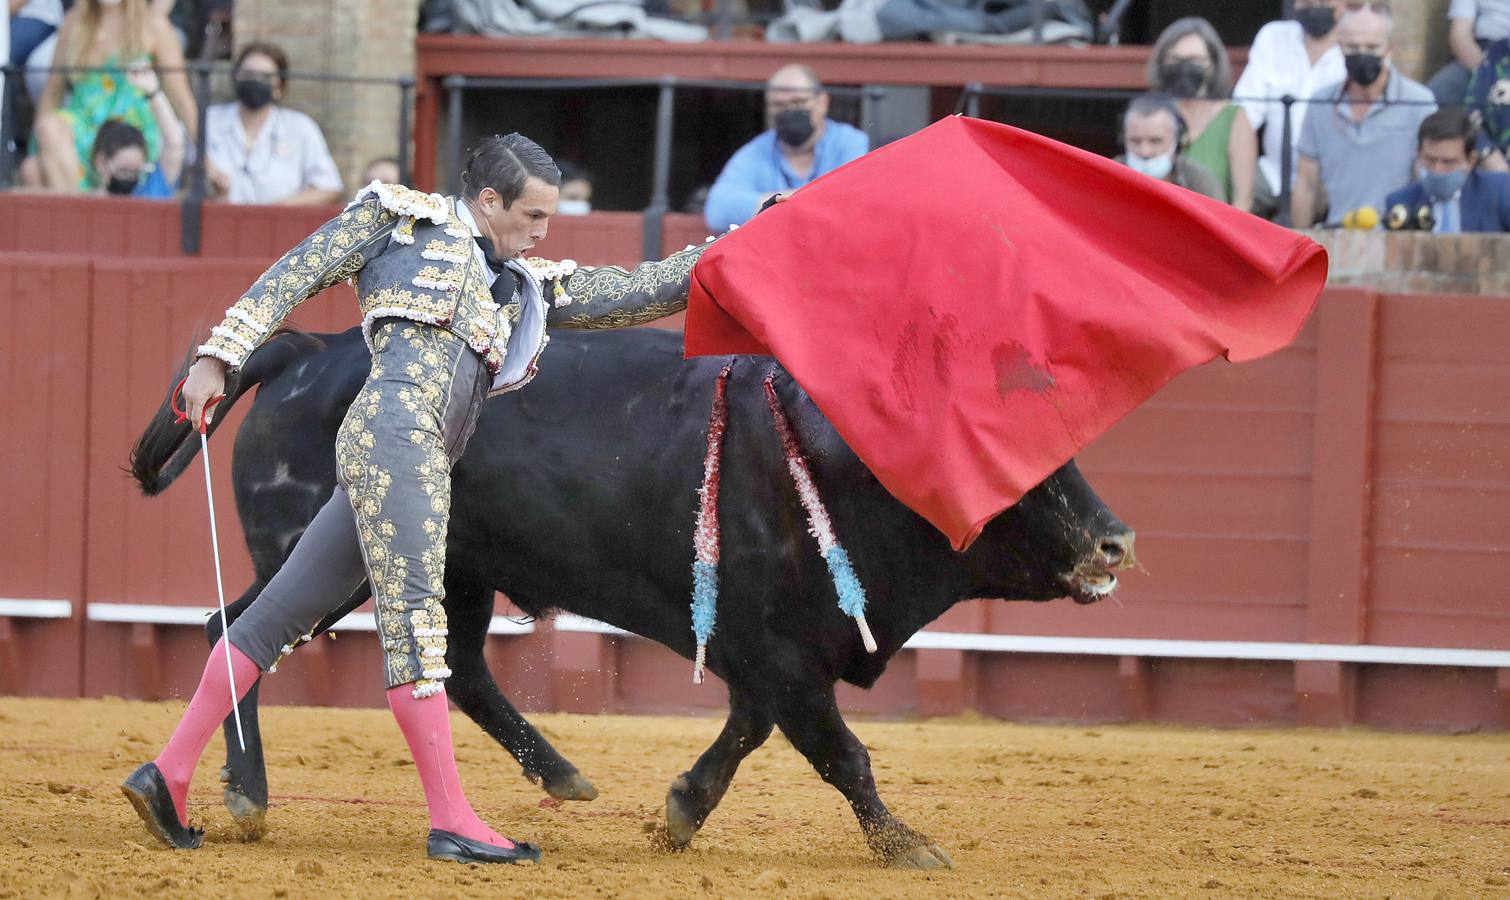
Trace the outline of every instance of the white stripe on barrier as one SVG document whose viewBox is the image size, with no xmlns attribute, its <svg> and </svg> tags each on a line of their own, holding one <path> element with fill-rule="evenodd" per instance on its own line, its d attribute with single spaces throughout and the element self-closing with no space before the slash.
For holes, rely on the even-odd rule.
<svg viewBox="0 0 1510 900">
<path fill-rule="evenodd" d="M 1293 661 L 1332 661 L 1360 663 L 1510 668 L 1510 651 L 1368 645 L 1224 641 L 1060 637 L 920 631 L 906 642 L 904 648 L 1073 655 L 1105 655 L 1142 657 Z M 560 614 L 553 620 L 558 631 L 624 636 L 629 633 L 603 622 L 569 614 Z"/>
<path fill-rule="evenodd" d="M 1510 668 L 1510 651 L 1450 648 L 1302 643 L 1063 637 L 921 631 L 905 642 L 906 649 L 939 649 L 988 652 L 1288 661 L 1331 661 L 1355 663 Z M 86 610 L 90 621 L 176 625 L 202 625 L 213 610 L 208 607 L 91 603 Z M 71 603 L 60 600 L 0 600 L 0 615 L 63 618 L 71 614 Z M 632 637 L 628 632 L 604 622 L 571 614 L 558 614 L 553 621 L 556 631 Z M 503 616 L 492 617 L 489 634 L 529 634 L 535 630 L 533 623 L 520 623 Z M 375 631 L 375 622 L 366 612 L 351 613 L 332 628 L 339 631 Z"/>
<path fill-rule="evenodd" d="M 1295 661 L 1333 661 L 1359 663 L 1485 667 L 1510 667 L 1510 651 L 1394 646 L 1259 642 L 1026 636 L 922 631 L 914 635 L 904 646 L 914 649 L 948 649 L 993 652 L 1017 652 L 1050 654 Z"/>
<path fill-rule="evenodd" d="M 202 626 L 215 609 L 208 607 L 132 604 L 89 603 L 85 614 L 90 621 L 136 624 L 175 625 L 191 625 Z M 337 622 L 330 630 L 376 632 L 376 624 L 370 612 L 356 610 Z M 533 623 L 520 623 L 503 616 L 493 616 L 487 633 L 499 635 L 531 634 L 535 629 Z"/>
<path fill-rule="evenodd" d="M 73 606 L 71 600 L 42 599 L 0 598 L 0 617 L 56 619 L 66 619 L 72 616 Z"/>
<path fill-rule="evenodd" d="M 590 633 L 617 636 L 633 636 L 631 633 L 617 627 L 601 621 L 567 613 L 558 613 L 553 620 L 553 626 L 558 631 L 573 633 Z"/>
</svg>

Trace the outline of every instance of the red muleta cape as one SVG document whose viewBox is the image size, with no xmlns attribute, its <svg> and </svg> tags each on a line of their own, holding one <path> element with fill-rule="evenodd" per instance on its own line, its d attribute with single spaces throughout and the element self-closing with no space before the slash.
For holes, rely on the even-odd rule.
<svg viewBox="0 0 1510 900">
<path fill-rule="evenodd" d="M 1272 352 L 1293 340 L 1326 283 L 1325 250 L 1307 238 L 1189 191 L 1143 176 L 1118 163 L 1010 126 L 953 116 L 826 175 L 709 248 L 694 269 L 685 339 L 686 355 L 770 354 L 782 363 L 886 488 L 964 550 L 988 522 L 1180 372 L 1221 355 L 1236 363 Z"/>
</svg>

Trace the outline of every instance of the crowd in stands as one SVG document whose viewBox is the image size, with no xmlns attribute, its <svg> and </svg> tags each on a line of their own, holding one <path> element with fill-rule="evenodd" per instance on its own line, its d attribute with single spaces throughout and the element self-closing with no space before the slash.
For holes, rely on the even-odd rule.
<svg viewBox="0 0 1510 900">
<path fill-rule="evenodd" d="M 1293 18 L 1264 25 L 1253 41 L 1242 76 L 1230 90 L 1225 49 L 1209 23 L 1197 17 L 1176 21 L 1157 39 L 1148 64 L 1150 94 L 1133 100 L 1123 120 L 1124 161 L 1139 171 L 1221 199 L 1241 209 L 1301 227 L 1317 225 L 1454 232 L 1510 230 L 1510 184 L 1499 140 L 1500 107 L 1510 105 L 1510 0 L 1454 0 L 1449 12 L 1454 60 L 1433 78 L 1430 88 L 1406 77 L 1394 64 L 1394 24 L 1389 2 L 1354 0 L 1295 0 Z"/>
<path fill-rule="evenodd" d="M 47 73 L 32 99 L 34 110 L 30 137 L 16 175 L 21 188 L 62 193 L 96 193 L 155 198 L 173 197 L 180 189 L 196 140 L 199 119 L 185 64 L 186 34 L 168 18 L 181 4 L 132 0 L 75 0 L 64 14 L 62 0 L 11 0 L 10 58 Z M 320 127 L 310 116 L 282 105 L 290 65 L 283 50 L 269 43 L 248 43 L 235 57 L 231 72 L 236 100 L 207 107 L 204 168 L 209 196 L 235 203 L 282 204 L 332 204 L 346 193 Z M 397 181 L 397 164 L 388 159 L 384 171 Z M 38 50 L 50 41 L 49 59 L 37 61 Z"/>
<path fill-rule="evenodd" d="M 1452 0 L 1448 14 L 1451 61 L 1423 86 L 1397 69 L 1390 3 L 1374 0 L 1294 0 L 1292 17 L 1264 25 L 1252 42 L 1245 67 L 1234 85 L 1226 46 L 1206 18 L 1180 18 L 1159 34 L 1147 58 L 1148 93 L 1131 100 L 1120 120 L 1121 162 L 1141 173 L 1297 227 L 1351 225 L 1450 231 L 1510 229 L 1510 180 L 1504 149 L 1510 145 L 1510 0 Z M 10 58 L 33 61 L 45 46 L 53 67 L 36 92 L 34 121 L 18 181 L 29 189 L 152 197 L 173 197 L 192 163 L 198 118 L 184 65 L 185 34 L 168 17 L 179 4 L 160 0 L 10 0 Z M 233 100 L 206 109 L 204 174 L 210 196 L 233 203 L 332 204 L 348 193 L 317 122 L 284 104 L 290 61 L 277 45 L 248 42 L 232 62 Z M 772 75 L 765 88 L 765 128 L 735 152 L 707 191 L 701 210 L 715 232 L 746 221 L 774 194 L 790 192 L 870 150 L 866 133 L 829 117 L 829 94 L 810 67 L 789 64 Z M 592 209 L 592 178 L 586 171 L 569 164 L 560 213 L 585 214 Z M 379 158 L 368 166 L 361 181 L 399 179 L 396 160 Z"/>
</svg>

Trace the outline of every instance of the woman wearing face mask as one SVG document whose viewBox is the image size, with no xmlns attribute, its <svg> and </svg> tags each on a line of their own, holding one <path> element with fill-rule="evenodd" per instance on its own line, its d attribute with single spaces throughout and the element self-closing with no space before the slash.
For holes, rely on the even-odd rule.
<svg viewBox="0 0 1510 900">
<path fill-rule="evenodd" d="M 147 0 L 79 0 L 66 15 L 59 31 L 55 64 L 65 69 L 50 73 L 38 103 L 33 155 L 21 168 L 22 183 L 57 191 L 93 190 L 98 187 L 96 167 L 85 165 L 100 127 L 109 118 L 129 123 L 144 135 L 150 160 L 159 157 L 162 136 L 152 109 L 152 99 L 126 75 L 129 68 L 145 65 L 162 70 L 161 88 L 180 122 L 188 123 L 192 140 L 196 109 L 185 72 L 181 46 L 168 20 L 148 6 Z"/>
<path fill-rule="evenodd" d="M 163 94 L 156 74 L 150 67 L 142 66 L 128 71 L 127 79 L 147 96 L 161 137 L 160 153 L 155 163 L 151 162 L 145 137 L 139 129 L 125 122 L 113 119 L 107 120 L 98 131 L 89 157 L 99 194 L 154 199 L 170 199 L 176 190 L 184 163 L 186 142 L 183 128 Z"/>
<path fill-rule="evenodd" d="M 236 102 L 210 106 L 206 113 L 207 177 L 213 194 L 232 203 L 304 205 L 336 203 L 342 198 L 340 177 L 319 127 L 308 115 L 278 105 L 286 88 L 288 61 L 281 48 L 265 43 L 246 44 L 236 59 L 233 74 Z"/>
<path fill-rule="evenodd" d="M 1223 199 L 1238 208 L 1250 212 L 1253 206 L 1257 155 L 1257 136 L 1242 108 L 1230 102 L 1230 69 L 1225 49 L 1212 26 L 1204 18 L 1188 17 L 1173 22 L 1158 38 L 1147 66 L 1150 87 L 1175 97 L 1178 107 L 1190 130 L 1186 156 L 1214 174 L 1225 191 Z"/>
</svg>

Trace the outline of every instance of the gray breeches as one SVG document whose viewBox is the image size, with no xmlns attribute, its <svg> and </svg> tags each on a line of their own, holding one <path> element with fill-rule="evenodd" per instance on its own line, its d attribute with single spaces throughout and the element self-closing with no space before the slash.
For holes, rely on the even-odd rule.
<svg viewBox="0 0 1510 900">
<path fill-rule="evenodd" d="M 473 431 L 490 378 L 478 355 L 457 336 L 440 328 L 397 319 L 380 322 L 373 332 L 374 353 L 371 374 L 343 420 L 336 442 L 338 485 L 331 499 L 319 511 L 281 569 L 229 629 L 228 639 L 265 671 L 309 636 L 318 622 L 345 602 L 366 579 L 371 584 L 388 688 L 413 682 L 416 697 L 439 692 L 445 677 L 446 619 L 442 605 L 451 469 Z"/>
</svg>

